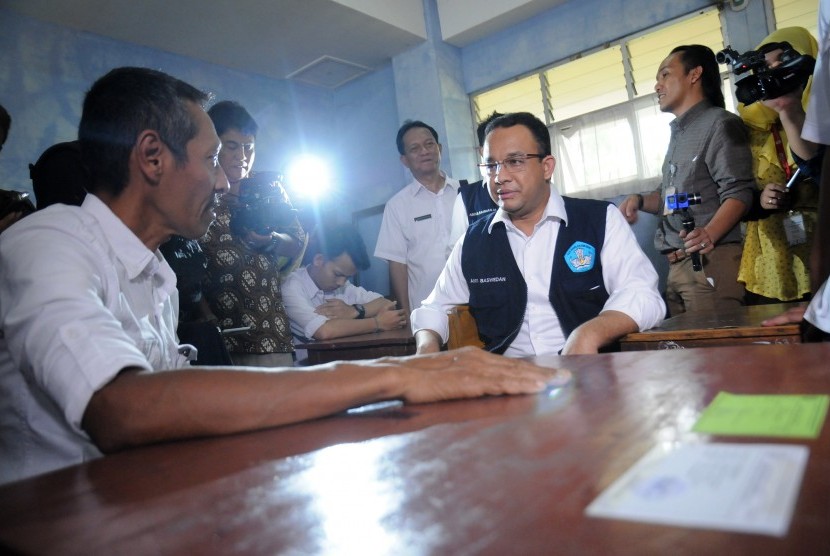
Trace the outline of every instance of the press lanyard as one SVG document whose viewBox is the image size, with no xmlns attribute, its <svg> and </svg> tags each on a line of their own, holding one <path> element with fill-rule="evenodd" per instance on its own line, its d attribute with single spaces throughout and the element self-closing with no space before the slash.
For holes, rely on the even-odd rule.
<svg viewBox="0 0 830 556">
<path fill-rule="evenodd" d="M 782 139 L 778 129 L 778 124 L 773 124 L 771 128 L 778 157 L 781 166 L 785 173 L 788 182 L 792 174 L 792 171 L 788 162 Z"/>
</svg>

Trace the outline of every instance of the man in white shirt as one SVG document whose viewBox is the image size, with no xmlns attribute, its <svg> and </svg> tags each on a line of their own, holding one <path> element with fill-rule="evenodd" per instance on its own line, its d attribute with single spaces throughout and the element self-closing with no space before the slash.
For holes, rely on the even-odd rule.
<svg viewBox="0 0 830 556">
<path fill-rule="evenodd" d="M 386 204 L 374 256 L 389 261 L 389 278 L 392 295 L 406 315 L 423 301 L 432 289 L 447 259 L 449 250 L 452 213 L 460 182 L 450 178 L 440 170 L 442 148 L 435 129 L 421 121 L 406 121 L 398 131 L 396 140 L 401 162 L 412 173 L 414 180 L 391 198 Z"/>
<path fill-rule="evenodd" d="M 488 125 L 482 165 L 488 175 L 491 194 L 499 200 L 500 209 L 491 217 L 471 224 L 463 239 L 457 243 L 431 295 L 412 315 L 412 327 L 416 337 L 418 353 L 437 352 L 448 337 L 447 312 L 453 305 L 468 303 L 487 350 L 517 357 L 561 352 L 565 354 L 594 353 L 626 334 L 659 325 L 665 313 L 665 305 L 657 290 L 657 275 L 619 211 L 611 204 L 588 200 L 564 198 L 551 189 L 550 181 L 555 166 L 546 125 L 530 113 L 513 113 L 498 118 Z"/>
<path fill-rule="evenodd" d="M 490 394 L 539 392 L 552 373 L 528 363 L 489 355 L 483 360 L 478 349 L 463 352 L 457 357 L 391 358 L 370 362 L 336 362 L 311 372 L 272 372 L 254 368 L 199 368 L 186 366 L 187 346 L 178 346 L 176 332 L 178 300 L 174 274 L 157 249 L 174 234 L 189 238 L 201 237 L 214 218 L 218 195 L 228 190 L 228 181 L 218 161 L 220 141 L 203 106 L 208 97 L 190 85 L 157 71 L 144 68 L 116 68 L 97 81 L 86 95 L 79 130 L 80 147 L 91 178 L 89 193 L 81 207 L 54 205 L 19 222 L 0 236 L 0 423 L 0 483 L 64 467 L 131 446 L 178 439 L 240 432 L 311 419 L 382 399 L 400 399 L 412 403 Z"/>
<path fill-rule="evenodd" d="M 824 333 L 823 338 L 830 337 L 830 274 L 830 154 L 826 150 L 830 142 L 830 0 L 820 0 L 819 5 L 818 37 L 819 51 L 813 76 L 812 87 L 802 132 L 802 138 L 826 146 L 821 170 L 818 220 L 811 258 L 811 284 L 814 294 L 809 306 L 802 306 L 793 308 L 782 314 L 762 322 L 766 327 L 805 321 Z M 809 332 L 809 328 L 803 323 L 801 327 Z M 812 335 L 806 334 L 807 339 L 812 339 Z"/>
<path fill-rule="evenodd" d="M 320 224 L 315 230 L 310 240 L 304 259 L 306 265 L 292 272 L 282 284 L 283 300 L 296 344 L 313 339 L 324 340 L 401 328 L 406 325 L 406 317 L 402 310 L 397 310 L 395 302 L 384 298 L 381 294 L 351 284 L 350 279 L 358 270 L 366 270 L 369 266 L 369 259 L 365 245 L 358 231 L 351 225 Z M 307 355 L 297 350 L 298 362 Z"/>
</svg>

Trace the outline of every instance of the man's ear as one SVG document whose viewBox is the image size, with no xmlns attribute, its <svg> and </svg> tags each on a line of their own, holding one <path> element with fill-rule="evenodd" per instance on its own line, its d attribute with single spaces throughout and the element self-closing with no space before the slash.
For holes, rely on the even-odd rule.
<svg viewBox="0 0 830 556">
<path fill-rule="evenodd" d="M 547 157 L 542 161 L 544 172 L 545 179 L 549 181 L 552 177 L 555 169 L 556 163 L 556 159 L 552 155 Z"/>
<path fill-rule="evenodd" d="M 155 185 L 159 182 L 164 171 L 165 155 L 169 155 L 169 152 L 156 131 L 152 130 L 145 130 L 140 132 L 134 148 L 134 153 L 137 167 L 146 181 Z"/>
<path fill-rule="evenodd" d="M 407 168 L 407 169 L 411 169 L 407 159 L 405 155 L 400 155 L 400 160 L 403 166 Z"/>
<path fill-rule="evenodd" d="M 326 260 L 325 256 L 323 254 L 319 253 L 315 255 L 314 256 L 312 260 L 312 264 L 317 267 L 321 267 L 325 264 Z"/>
<path fill-rule="evenodd" d="M 700 80 L 702 75 L 703 69 L 701 66 L 696 66 L 689 71 L 690 81 L 693 84 Z"/>
</svg>

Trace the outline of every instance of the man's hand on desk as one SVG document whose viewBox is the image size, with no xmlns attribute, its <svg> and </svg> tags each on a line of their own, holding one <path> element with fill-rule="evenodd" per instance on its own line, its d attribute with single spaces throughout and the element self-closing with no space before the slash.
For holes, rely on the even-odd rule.
<svg viewBox="0 0 830 556">
<path fill-rule="evenodd" d="M 808 305 L 802 305 L 797 307 L 794 307 L 774 317 L 762 321 L 761 326 L 778 326 L 790 324 L 797 324 L 802 321 Z"/>
<path fill-rule="evenodd" d="M 569 382 L 571 375 L 569 371 L 541 367 L 521 359 L 502 357 L 471 346 L 425 356 L 378 360 L 376 365 L 392 365 L 402 373 L 405 388 L 402 397 L 408 403 L 421 403 L 489 395 L 520 394 L 536 393 L 550 386 L 560 386 Z"/>
<path fill-rule="evenodd" d="M 354 306 L 350 305 L 339 299 L 329 299 L 315 308 L 315 312 L 330 319 L 336 318 L 341 319 L 351 319 L 356 318 L 357 311 Z"/>
</svg>

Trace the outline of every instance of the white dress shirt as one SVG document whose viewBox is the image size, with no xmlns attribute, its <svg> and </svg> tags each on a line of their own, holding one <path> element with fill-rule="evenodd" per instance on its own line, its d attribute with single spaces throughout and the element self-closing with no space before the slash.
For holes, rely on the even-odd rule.
<svg viewBox="0 0 830 556">
<path fill-rule="evenodd" d="M 544 214 L 529 237 L 515 227 L 507 214 L 500 207 L 490 225 L 504 221 L 511 250 L 528 288 L 528 304 L 520 332 L 505 352 L 506 356 L 519 357 L 558 353 L 564 346 L 566 338 L 558 318 L 548 298 L 555 247 L 560 225 L 568 223 L 564 202 L 559 194 L 552 191 Z M 613 310 L 628 314 L 641 330 L 652 328 L 661 322 L 665 314 L 665 305 L 657 289 L 657 273 L 637 243 L 634 234 L 618 209 L 609 203 L 606 215 L 605 241 L 600 253 L 605 288 L 610 293 L 602 311 Z M 434 289 L 423 305 L 412 313 L 412 332 L 424 329 L 434 330 L 445 343 L 449 335 L 447 313 L 453 306 L 469 303 L 469 290 L 461 268 L 461 257 L 464 241 L 463 237 L 456 244 Z"/>
<path fill-rule="evenodd" d="M 3 233 L 0 242 L 0 323 L 0 437 L 0 482 L 10 481 L 77 463 L 102 455 L 80 425 L 91 396 L 127 367 L 153 371 L 184 367 L 188 361 L 178 353 L 176 334 L 178 298 L 174 273 L 158 251 L 152 252 L 95 195 L 89 194 L 81 207 L 56 205 L 30 215 Z"/>
<path fill-rule="evenodd" d="M 808 140 L 830 146 L 830 0 L 820 0 L 819 5 L 819 21 L 818 25 L 819 43 L 819 51 L 804 125 L 802 131 L 802 137 Z M 830 334 L 830 287 L 826 280 L 814 295 L 804 316 L 811 324 Z M 825 156 L 830 156 L 830 152 L 825 152 Z"/>
<path fill-rule="evenodd" d="M 315 312 L 315 308 L 332 299 L 340 299 L 349 305 L 358 304 L 365 304 L 382 297 L 379 293 L 369 291 L 348 281 L 342 286 L 331 292 L 325 292 L 318 288 L 308 273 L 307 266 L 293 271 L 285 280 L 282 285 L 283 302 L 290 320 L 291 328 L 295 343 L 305 341 L 314 338 L 314 333 L 329 319 Z"/>
<path fill-rule="evenodd" d="M 390 261 L 406 264 L 408 268 L 408 291 L 411 308 L 419 306 L 432 289 L 445 264 L 449 252 L 451 223 L 453 207 L 457 197 L 459 185 L 458 181 L 445 176 L 446 184 L 438 193 L 433 193 L 417 180 L 413 181 L 392 197 L 386 204 L 374 256 Z"/>
</svg>

